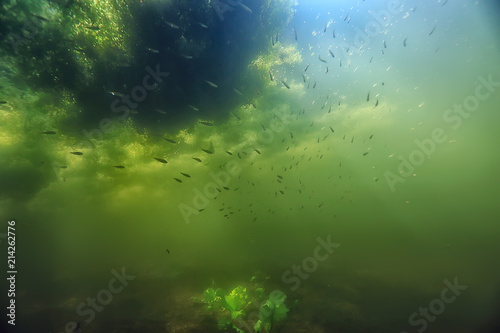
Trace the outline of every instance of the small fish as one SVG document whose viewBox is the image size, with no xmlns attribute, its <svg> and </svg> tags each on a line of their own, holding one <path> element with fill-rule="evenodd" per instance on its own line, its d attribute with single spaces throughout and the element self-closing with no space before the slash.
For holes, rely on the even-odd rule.
<svg viewBox="0 0 500 333">
<path fill-rule="evenodd" d="M 354 135 L 351 140 L 351 143 L 353 143 L 354 139 Z"/>
<path fill-rule="evenodd" d="M 435 30 L 436 30 L 437 26 L 434 26 L 432 30 L 430 31 L 429 36 L 432 35 Z"/>
<path fill-rule="evenodd" d="M 125 167 L 121 165 L 116 165 L 112 167 L 119 169 L 124 169 Z"/>
<path fill-rule="evenodd" d="M 304 74 L 302 74 L 304 84 L 306 81 L 306 75 Z"/>
<path fill-rule="evenodd" d="M 186 105 L 193 110 L 195 111 L 199 111 L 200 110 L 196 107 L 192 105 L 188 105 L 190 104 Z"/>
<path fill-rule="evenodd" d="M 193 56 L 189 55 L 181 55 L 181 57 L 182 57 L 189 60 L 193 59 Z"/>
<path fill-rule="evenodd" d="M 205 121 L 198 121 L 198 123 L 206 126 L 213 126 L 213 124 L 209 122 Z"/>
<path fill-rule="evenodd" d="M 278 178 L 282 180 L 283 180 L 283 177 L 281 175 L 277 175 Z"/>
<path fill-rule="evenodd" d="M 232 90 L 240 96 L 244 96 L 242 95 L 244 94 L 235 88 L 232 88 L 234 89 Z"/>
<path fill-rule="evenodd" d="M 44 133 L 42 134 L 53 135 L 57 133 L 54 131 L 45 131 L 41 133 Z"/>
<path fill-rule="evenodd" d="M 223 189 L 228 190 L 226 191 L 230 190 L 230 188 L 225 186 L 223 186 Z"/>
<path fill-rule="evenodd" d="M 282 80 L 281 81 L 286 88 L 289 89 L 290 89 L 290 87 L 287 83 Z"/>
<path fill-rule="evenodd" d="M 329 127 L 332 133 L 334 132 L 334 129 L 331 127 Z"/>
<path fill-rule="evenodd" d="M 166 249 L 167 254 L 170 254 L 170 250 L 168 249 Z"/>
<path fill-rule="evenodd" d="M 385 39 L 383 42 L 384 49 L 385 48 L 387 48 Z"/>
<path fill-rule="evenodd" d="M 240 2 L 239 5 L 246 11 L 251 14 L 252 14 L 252 10 L 251 9 Z"/>
<path fill-rule="evenodd" d="M 163 138 L 164 140 L 170 143 L 174 144 L 178 143 L 177 142 L 171 139 L 165 138 Z"/>
<path fill-rule="evenodd" d="M 201 27 L 205 29 L 208 29 L 208 26 L 200 22 L 197 22 L 197 24 Z"/>
<path fill-rule="evenodd" d="M 403 42 L 404 47 L 408 46 L 407 45 L 407 38 L 405 38 Z"/>
<path fill-rule="evenodd" d="M 264 131 L 266 131 L 266 130 L 265 126 L 261 123 L 261 125 Z"/>
<path fill-rule="evenodd" d="M 146 49 L 152 53 L 159 54 L 157 53 L 161 53 L 156 49 L 147 47 Z"/>
<path fill-rule="evenodd" d="M 114 96 L 121 97 L 125 96 L 124 95 L 124 94 L 118 92 L 110 91 L 109 93 Z"/>
<path fill-rule="evenodd" d="M 367 97 L 367 103 L 369 101 L 370 95 L 368 92 Z"/>
<path fill-rule="evenodd" d="M 191 177 L 190 175 L 186 173 L 180 172 L 181 174 L 182 175 L 188 178 L 192 178 Z"/>
<path fill-rule="evenodd" d="M 445 0 L 442 4 L 441 6 L 443 6 L 447 4 L 448 0 Z"/>
<path fill-rule="evenodd" d="M 32 16 L 42 21 L 46 22 L 50 21 L 46 18 L 38 15 L 33 14 Z"/>
<path fill-rule="evenodd" d="M 167 164 L 168 163 L 165 159 L 161 158 L 157 158 L 155 157 L 154 159 L 162 163 Z"/>
<path fill-rule="evenodd" d="M 63 165 L 59 167 L 62 169 L 66 169 L 68 167 L 64 165 Z"/>
<path fill-rule="evenodd" d="M 327 61 L 323 59 L 322 59 L 320 55 L 318 55 L 320 61 L 324 63 L 327 63 Z"/>
<path fill-rule="evenodd" d="M 227 154 L 232 156 L 234 154 L 232 152 L 228 151 L 226 151 Z"/>
<path fill-rule="evenodd" d="M 362 156 L 365 156 L 370 152 L 366 152 L 362 154 L 364 155 Z"/>
<path fill-rule="evenodd" d="M 333 52 L 329 49 L 329 53 L 330 53 L 333 59 L 335 56 Z"/>
<path fill-rule="evenodd" d="M 232 113 L 238 120 L 242 120 L 241 119 L 236 113 L 232 112 Z"/>
<path fill-rule="evenodd" d="M 284 195 L 284 191 L 280 190 L 280 192 L 283 196 Z"/>
<path fill-rule="evenodd" d="M 71 154 L 76 155 L 83 155 L 83 152 L 70 152 Z"/>
<path fill-rule="evenodd" d="M 172 178 L 175 180 L 180 183 L 182 183 L 182 180 L 177 178 Z"/>
<path fill-rule="evenodd" d="M 181 28 L 177 25 L 168 21 L 164 21 L 168 24 L 167 25 L 174 29 L 179 29 Z"/>
<path fill-rule="evenodd" d="M 370 63 L 372 63 L 373 58 L 372 56 L 369 62 Z"/>
<path fill-rule="evenodd" d="M 336 38 L 335 29 L 333 29 L 332 34 L 333 34 L 333 38 Z"/>
<path fill-rule="evenodd" d="M 378 106 L 379 104 L 379 100 L 377 99 L 376 103 L 374 108 Z"/>
<path fill-rule="evenodd" d="M 313 88 L 314 90 L 317 84 L 316 80 L 313 86 Z"/>
<path fill-rule="evenodd" d="M 278 42 L 279 33 L 277 31 L 275 39 L 275 43 L 279 43 Z"/>
<path fill-rule="evenodd" d="M 327 24 L 325 24 L 324 33 L 326 33 L 327 28 Z"/>
<path fill-rule="evenodd" d="M 328 113 L 331 113 L 332 107 L 330 105 Z"/>
<path fill-rule="evenodd" d="M 308 64 L 305 69 L 304 71 L 307 72 L 308 68 L 309 68 L 310 64 Z"/>
<path fill-rule="evenodd" d="M 298 38 L 296 29 L 294 28 L 295 41 L 297 41 Z"/>
<path fill-rule="evenodd" d="M 195 157 L 191 158 L 199 162 L 202 162 L 202 160 L 198 158 Z"/>
<path fill-rule="evenodd" d="M 340 67 L 342 67 L 342 60 L 340 60 Z"/>
<path fill-rule="evenodd" d="M 214 88 L 218 88 L 218 86 L 214 83 L 210 81 L 206 80 L 204 81 L 209 85 Z"/>
<path fill-rule="evenodd" d="M 374 134 L 370 135 L 369 139 L 372 139 L 373 135 Z"/>
<path fill-rule="evenodd" d="M 9 102 L 5 101 L 1 100 L 3 101 L 0 101 L 0 105 L 6 104 Z"/>
<path fill-rule="evenodd" d="M 201 150 L 208 154 L 213 154 L 213 151 L 207 150 L 208 149 L 203 149 Z"/>
<path fill-rule="evenodd" d="M 292 132 L 289 132 L 291 138 L 293 139 L 294 137 Z"/>
<path fill-rule="evenodd" d="M 85 28 L 90 30 L 97 31 L 101 29 L 97 26 L 86 26 Z"/>
<path fill-rule="evenodd" d="M 257 149 L 255 149 L 253 150 L 259 154 L 261 154 L 261 152 Z"/>
<path fill-rule="evenodd" d="M 270 79 L 272 81 L 274 81 L 271 71 L 269 71 Z"/>
<path fill-rule="evenodd" d="M 328 65 L 325 73 L 326 75 L 329 71 L 329 69 Z"/>
</svg>

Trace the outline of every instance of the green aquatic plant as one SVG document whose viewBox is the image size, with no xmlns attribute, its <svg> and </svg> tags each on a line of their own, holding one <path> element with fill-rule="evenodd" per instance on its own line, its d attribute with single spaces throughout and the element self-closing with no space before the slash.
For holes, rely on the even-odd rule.
<svg viewBox="0 0 500 333">
<path fill-rule="evenodd" d="M 205 304 L 205 309 L 213 314 L 218 323 L 218 328 L 222 330 L 233 330 L 240 333 L 244 332 L 242 329 L 242 325 L 246 326 L 248 332 L 252 327 L 248 325 L 250 320 L 253 326 L 254 332 L 270 332 L 275 322 L 285 319 L 289 309 L 284 303 L 287 295 L 278 290 L 271 292 L 268 299 L 265 298 L 265 290 L 262 285 L 263 281 L 267 279 L 254 276 L 248 286 L 238 286 L 228 293 L 220 288 L 207 288 L 203 293 L 203 297 L 195 299 Z M 257 307 L 258 311 L 250 311 L 252 304 Z M 255 323 L 256 317 L 258 319 Z"/>
<path fill-rule="evenodd" d="M 274 322 L 285 319 L 289 309 L 284 303 L 286 296 L 284 293 L 278 290 L 274 290 L 270 295 L 268 300 L 260 307 L 259 314 L 259 319 L 254 327 L 255 332 L 263 332 L 270 333 Z"/>
<path fill-rule="evenodd" d="M 249 296 L 246 288 L 242 286 L 238 286 L 231 291 L 231 292 L 227 294 L 221 289 L 208 288 L 204 292 L 201 301 L 206 304 L 206 310 L 213 312 L 217 319 L 219 329 L 228 329 L 232 328 L 239 332 L 244 332 L 236 326 L 237 321 L 243 320 L 241 319 L 246 316 L 245 309 L 251 304 Z"/>
</svg>

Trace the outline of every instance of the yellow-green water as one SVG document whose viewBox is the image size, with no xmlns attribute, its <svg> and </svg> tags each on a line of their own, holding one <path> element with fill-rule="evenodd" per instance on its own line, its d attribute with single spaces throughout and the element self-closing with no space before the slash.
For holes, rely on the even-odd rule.
<svg viewBox="0 0 500 333">
<path fill-rule="evenodd" d="M 270 277 L 262 283 L 266 294 L 277 288 L 287 294 L 288 317 L 272 326 L 275 332 L 496 332 L 500 290 L 498 260 L 498 193 L 500 80 L 498 26 L 489 17 L 490 3 L 451 2 L 444 5 L 419 3 L 416 11 L 408 4 L 385 33 L 372 37 L 368 46 L 345 53 L 336 38 L 312 36 L 310 24 L 322 34 L 324 17 L 316 21 L 313 13 L 298 30 L 300 39 L 294 42 L 292 25 L 282 27 L 280 44 L 258 53 L 274 55 L 263 64 L 252 58 L 239 86 L 230 82 L 227 92 L 235 88 L 244 94 L 227 96 L 238 101 L 225 109 L 194 115 L 177 123 L 169 116 L 156 122 L 141 122 L 132 116 L 106 132 L 99 129 L 99 120 L 115 117 L 106 105 L 80 126 L 74 125 L 79 113 L 85 112 L 71 89 L 32 87 L 16 71 L 15 58 L 3 53 L 1 86 L 0 131 L 2 233 L 7 233 L 7 221 L 16 220 L 17 326 L 5 325 L 15 332 L 74 332 L 70 322 L 78 322 L 82 332 L 217 332 L 217 318 L 196 301 L 209 286 L 230 291 L 239 285 L 250 287 L 250 279 L 258 273 Z M 132 277 L 92 317 L 88 298 L 105 297 L 99 292 L 111 289 L 109 282 L 122 270 Z M 465 288 L 430 320 L 421 314 L 410 319 L 421 307 L 438 306 L 444 290 L 456 279 Z M 365 25 L 355 17 L 367 14 L 366 4 L 357 4 L 349 15 L 353 16 L 352 27 Z M 339 7 L 332 26 L 339 27 L 350 6 Z M 352 43 L 351 29 L 336 28 L 346 44 Z M 450 111 L 458 105 L 478 102 L 462 114 Z M 148 71 L 140 69 L 155 62 L 139 65 L 137 85 Z M 331 252 L 318 246 L 330 239 L 335 245 Z M 331 59 L 327 49 L 348 54 Z M 3 236 L 1 247 L 7 261 L 7 239 Z M 98 131 L 90 141 L 81 130 Z M 177 106 L 155 105 L 168 113 Z M 246 308 L 246 314 L 259 309 L 255 304 Z M 300 77 L 309 63 L 306 83 Z M 209 121 L 215 125 L 209 127 L 197 121 Z M 326 65 L 318 60 L 318 55 L 329 61 Z M 274 81 L 269 81 L 268 69 L 274 74 Z M 218 81 L 218 89 L 224 89 L 224 81 Z M 53 130 L 57 135 L 41 133 Z"/>
</svg>

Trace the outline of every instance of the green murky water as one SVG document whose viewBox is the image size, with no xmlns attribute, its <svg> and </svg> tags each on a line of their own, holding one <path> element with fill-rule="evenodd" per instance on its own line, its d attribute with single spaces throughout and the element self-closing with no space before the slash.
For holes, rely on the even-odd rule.
<svg viewBox="0 0 500 333">
<path fill-rule="evenodd" d="M 11 284 L 3 284 L 6 306 L 15 299 L 15 320 L 4 315 L 3 326 L 14 332 L 316 332 L 495 332 L 499 331 L 498 204 L 498 130 L 500 97 L 499 28 L 492 15 L 499 8 L 489 1 L 330 2 L 313 1 L 177 2 L 144 0 L 139 2 L 46 1 L 9 1 L 0 8 L 0 179 L 1 245 L 6 271 L 15 269 L 15 296 L 6 297 Z M 9 247 L 8 231 L 15 232 L 15 254 Z M 15 268 L 7 267 L 8 256 L 15 255 Z M 15 229 L 8 230 L 8 221 L 15 221 Z"/>
</svg>

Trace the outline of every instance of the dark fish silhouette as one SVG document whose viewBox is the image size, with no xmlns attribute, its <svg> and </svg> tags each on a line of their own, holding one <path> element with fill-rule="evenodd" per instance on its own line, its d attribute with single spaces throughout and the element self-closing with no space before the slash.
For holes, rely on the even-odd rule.
<svg viewBox="0 0 500 333">
<path fill-rule="evenodd" d="M 170 143 L 174 144 L 178 143 L 177 142 L 171 139 L 165 138 L 163 138 L 164 140 Z"/>
</svg>

